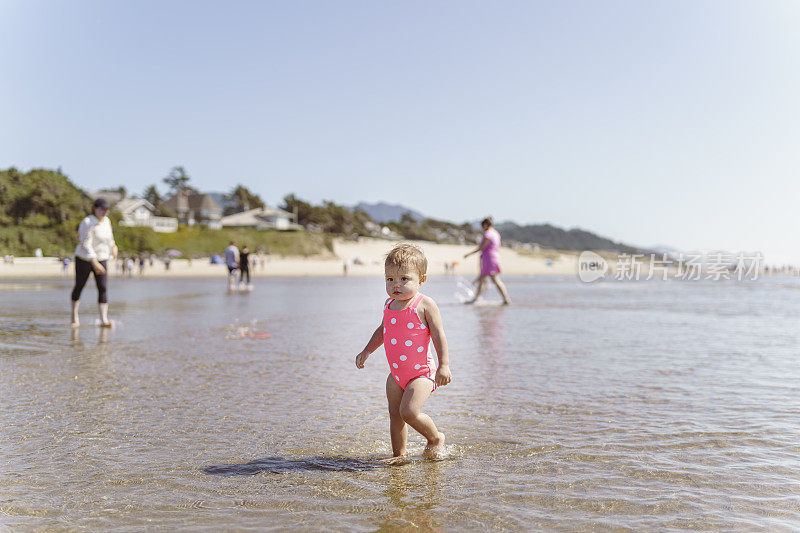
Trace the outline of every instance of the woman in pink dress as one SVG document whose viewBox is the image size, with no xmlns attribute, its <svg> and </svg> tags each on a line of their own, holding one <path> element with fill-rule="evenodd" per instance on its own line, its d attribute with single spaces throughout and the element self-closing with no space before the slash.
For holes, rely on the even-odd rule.
<svg viewBox="0 0 800 533">
<path fill-rule="evenodd" d="M 482 240 L 479 246 L 474 250 L 464 255 L 465 258 L 474 253 L 481 252 L 481 269 L 475 296 L 469 303 L 474 303 L 481 295 L 485 287 L 485 281 L 488 276 L 497 287 L 503 299 L 503 303 L 507 305 L 511 303 L 505 286 L 499 277 L 500 270 L 499 259 L 500 245 L 501 239 L 499 233 L 494 229 L 491 218 L 486 218 L 480 223 L 484 232 Z"/>
</svg>

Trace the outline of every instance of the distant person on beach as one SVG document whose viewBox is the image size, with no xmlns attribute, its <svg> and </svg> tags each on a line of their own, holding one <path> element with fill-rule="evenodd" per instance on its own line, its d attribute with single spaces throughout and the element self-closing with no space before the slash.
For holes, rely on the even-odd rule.
<svg viewBox="0 0 800 533">
<path fill-rule="evenodd" d="M 231 292 L 236 288 L 236 272 L 239 266 L 239 250 L 234 241 L 231 241 L 228 247 L 224 251 L 224 255 L 225 263 L 229 271 L 228 282 L 228 287 Z"/>
<path fill-rule="evenodd" d="M 446 386 L 451 380 L 447 343 L 439 310 L 433 299 L 418 292 L 419 288 L 426 280 L 427 260 L 420 249 L 410 244 L 399 244 L 390 251 L 385 260 L 385 288 L 389 297 L 384 304 L 382 322 L 375 330 L 365 348 L 356 356 L 355 363 L 358 368 L 363 368 L 369 355 L 383 343 L 390 368 L 386 383 L 386 392 L 389 410 L 391 443 L 394 458 L 406 456 L 407 423 L 428 440 L 422 457 L 435 459 L 443 454 L 445 435 L 439 431 L 430 417 L 421 412 L 423 405 L 433 391 L 439 386 Z M 435 348 L 439 363 L 437 369 L 430 349 L 431 340 Z"/>
<path fill-rule="evenodd" d="M 504 283 L 500 280 L 499 275 L 501 271 L 499 261 L 499 256 L 501 239 L 499 233 L 494 229 L 492 219 L 486 218 L 480 223 L 484 233 L 480 244 L 476 249 L 464 255 L 465 258 L 477 252 L 481 252 L 481 268 L 478 280 L 478 286 L 474 298 L 466 303 L 474 303 L 481 295 L 485 287 L 485 281 L 488 276 L 497 287 L 503 299 L 503 303 L 507 305 L 511 303 Z"/>
<path fill-rule="evenodd" d="M 244 284 L 245 276 L 247 279 L 246 284 L 250 285 L 251 282 L 250 277 L 250 251 L 246 243 L 242 248 L 239 258 L 240 280 L 240 284 Z"/>
<path fill-rule="evenodd" d="M 114 240 L 111 223 L 107 215 L 110 207 L 106 199 L 98 198 L 93 205 L 92 214 L 83 219 L 79 226 L 79 241 L 75 251 L 75 284 L 71 296 L 72 308 L 71 327 L 79 327 L 79 302 L 80 296 L 89 276 L 93 273 L 98 291 L 98 298 L 101 326 L 109 327 L 113 324 L 108 320 L 107 286 L 107 260 L 116 258 L 118 250 Z"/>
</svg>

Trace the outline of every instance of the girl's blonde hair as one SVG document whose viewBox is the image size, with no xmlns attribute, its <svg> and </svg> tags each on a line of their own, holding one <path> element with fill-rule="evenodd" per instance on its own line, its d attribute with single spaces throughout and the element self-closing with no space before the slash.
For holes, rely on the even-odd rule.
<svg viewBox="0 0 800 533">
<path fill-rule="evenodd" d="M 414 245 L 407 243 L 399 243 L 387 254 L 385 262 L 385 267 L 391 266 L 395 266 L 400 268 L 405 267 L 412 267 L 421 276 L 425 275 L 427 270 L 427 260 L 421 249 Z"/>
</svg>

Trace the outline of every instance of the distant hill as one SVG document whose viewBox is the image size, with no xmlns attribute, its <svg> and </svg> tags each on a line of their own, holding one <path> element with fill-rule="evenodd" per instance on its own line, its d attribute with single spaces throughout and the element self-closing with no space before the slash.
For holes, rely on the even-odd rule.
<svg viewBox="0 0 800 533">
<path fill-rule="evenodd" d="M 355 206 L 355 209 L 360 209 L 364 211 L 376 222 L 380 223 L 395 222 L 400 221 L 404 214 L 410 214 L 415 220 L 420 221 L 426 219 L 426 216 L 409 208 L 400 205 L 383 203 L 383 202 L 372 204 L 361 202 Z"/>
<path fill-rule="evenodd" d="M 507 221 L 496 224 L 497 229 L 501 232 L 504 242 L 512 242 L 536 244 L 544 247 L 565 250 L 581 251 L 588 250 L 596 250 L 620 253 L 641 253 L 646 251 L 637 247 L 614 241 L 585 230 L 575 228 L 567 230 L 547 224 L 535 225 L 520 225 L 512 221 Z M 425 227 L 428 217 L 410 208 L 400 205 L 381 202 L 373 204 L 362 202 L 354 207 L 364 211 L 375 221 L 381 223 L 399 222 L 404 214 L 408 214 Z M 413 228 L 403 227 L 398 229 L 401 234 L 417 238 L 426 238 L 431 240 L 448 241 L 444 236 L 434 232 L 427 237 L 421 236 L 424 232 L 412 232 Z M 442 222 L 439 224 L 452 225 L 454 230 L 460 228 L 457 224 Z M 480 222 L 476 221 L 470 225 L 479 230 Z"/>
<path fill-rule="evenodd" d="M 529 225 L 521 226 L 513 222 L 504 222 L 496 225 L 497 229 L 501 232 L 504 241 L 516 241 L 522 243 L 535 243 L 541 246 L 563 250 L 573 250 L 577 251 L 590 250 L 599 250 L 620 253 L 641 253 L 645 250 L 608 239 L 587 231 L 575 228 L 566 230 L 548 224 L 540 225 Z"/>
<path fill-rule="evenodd" d="M 681 252 L 679 249 L 672 247 L 664 245 L 653 245 L 649 249 L 658 254 L 665 254 L 669 256 L 677 257 Z"/>
</svg>

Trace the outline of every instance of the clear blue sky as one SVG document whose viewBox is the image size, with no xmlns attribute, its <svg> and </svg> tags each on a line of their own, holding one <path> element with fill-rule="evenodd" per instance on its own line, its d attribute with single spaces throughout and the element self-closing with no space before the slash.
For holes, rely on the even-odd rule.
<svg viewBox="0 0 800 533">
<path fill-rule="evenodd" d="M 584 2 L 360 1 L 208 2 L 184 1 L 0 1 L 0 166 L 61 168 L 78 185 L 89 190 L 122 184 L 135 193 L 162 179 L 174 165 L 184 166 L 200 190 L 227 190 L 242 182 L 274 206 L 289 192 L 316 203 L 326 198 L 344 204 L 381 201 L 406 205 L 433 217 L 461 222 L 492 214 L 499 220 L 581 227 L 631 244 L 764 252 L 770 261 L 800 261 L 800 164 L 800 3 L 771 1 Z"/>
</svg>

